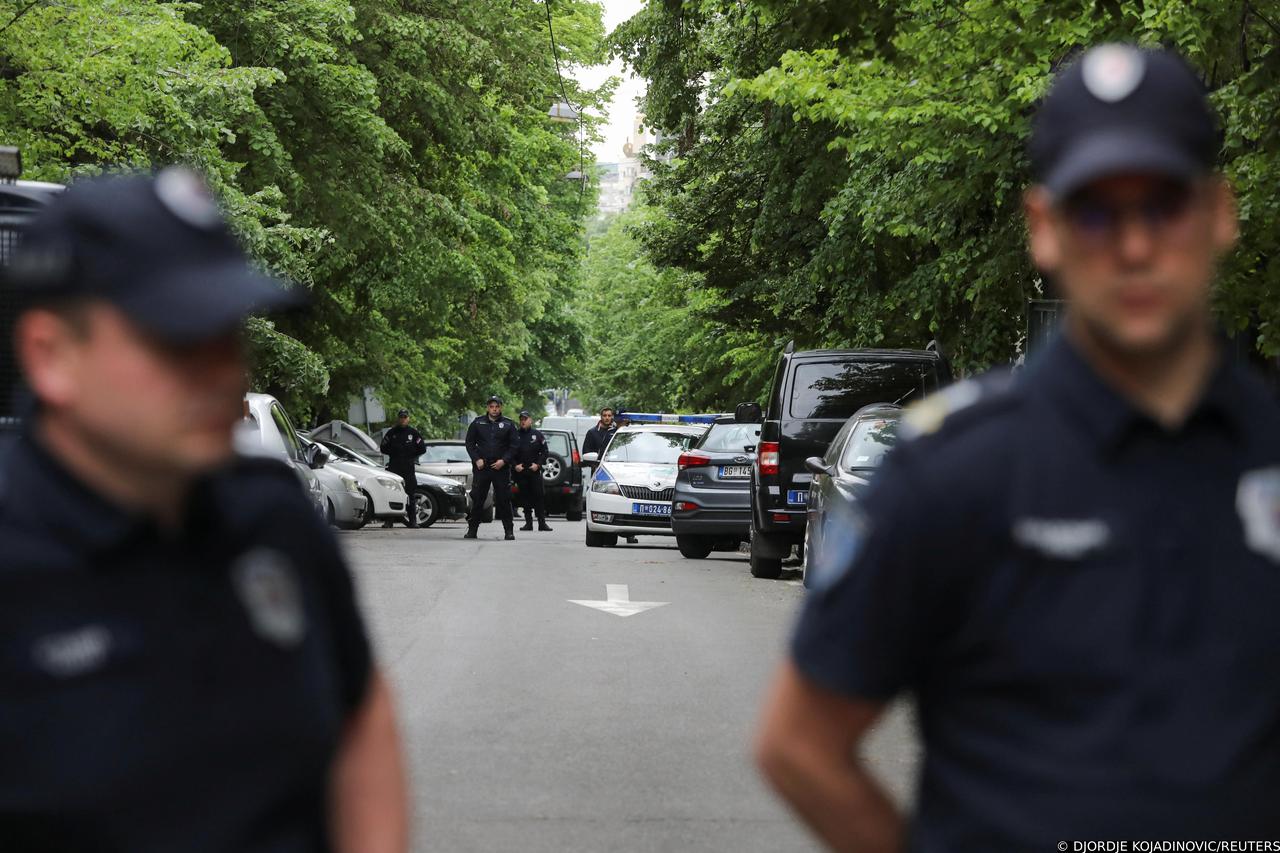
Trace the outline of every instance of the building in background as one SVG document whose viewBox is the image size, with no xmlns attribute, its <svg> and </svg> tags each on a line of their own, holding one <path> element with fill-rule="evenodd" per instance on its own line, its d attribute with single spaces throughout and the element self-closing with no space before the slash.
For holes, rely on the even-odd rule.
<svg viewBox="0 0 1280 853">
<path fill-rule="evenodd" d="M 634 120 L 632 131 L 622 149 L 623 158 L 616 162 L 604 162 L 596 164 L 599 174 L 599 187 L 598 218 L 606 218 L 628 209 L 633 201 L 635 190 L 640 182 L 652 176 L 652 171 L 644 158 L 646 154 L 654 156 L 653 146 L 661 141 L 661 136 L 650 131 L 644 124 L 644 115 L 637 114 Z"/>
</svg>

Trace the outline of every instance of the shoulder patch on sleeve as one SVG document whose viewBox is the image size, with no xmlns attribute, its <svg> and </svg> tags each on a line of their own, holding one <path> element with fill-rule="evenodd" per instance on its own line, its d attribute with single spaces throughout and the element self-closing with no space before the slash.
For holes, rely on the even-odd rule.
<svg viewBox="0 0 1280 853">
<path fill-rule="evenodd" d="M 1012 385 L 1012 376 L 1004 371 L 987 374 L 979 378 L 962 380 L 904 409 L 898 434 L 902 439 L 913 440 L 935 433 L 957 414 L 963 411 L 982 408 L 979 404 L 1007 397 Z"/>
</svg>

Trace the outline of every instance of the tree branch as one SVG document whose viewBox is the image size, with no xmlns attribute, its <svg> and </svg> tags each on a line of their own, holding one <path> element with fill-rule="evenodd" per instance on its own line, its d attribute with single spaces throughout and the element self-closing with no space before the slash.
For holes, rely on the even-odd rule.
<svg viewBox="0 0 1280 853">
<path fill-rule="evenodd" d="M 40 4 L 43 0 L 33 0 L 20 10 L 5 24 L 0 29 L 0 33 L 4 32 L 16 23 L 20 19 L 35 7 Z"/>
</svg>

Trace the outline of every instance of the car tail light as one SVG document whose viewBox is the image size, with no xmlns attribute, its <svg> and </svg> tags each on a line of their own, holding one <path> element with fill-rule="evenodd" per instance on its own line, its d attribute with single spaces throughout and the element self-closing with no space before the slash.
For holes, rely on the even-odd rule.
<svg viewBox="0 0 1280 853">
<path fill-rule="evenodd" d="M 572 449 L 572 464 L 575 466 L 579 466 L 581 463 L 581 455 L 577 449 Z"/>
<path fill-rule="evenodd" d="M 691 511 L 699 509 L 699 505 L 695 503 L 686 501 L 679 501 L 674 504 L 674 509 L 678 511 Z"/>
<path fill-rule="evenodd" d="M 760 442 L 758 449 L 758 458 L 759 474 L 764 475 L 779 475 L 779 458 L 780 446 L 778 442 Z"/>
<path fill-rule="evenodd" d="M 785 513 L 772 513 L 772 519 L 774 523 L 788 523 L 792 520 L 789 515 Z"/>
<path fill-rule="evenodd" d="M 701 467 L 710 465 L 711 461 L 711 456 L 695 451 L 689 451 L 681 454 L 678 459 L 678 469 L 683 470 L 688 468 Z"/>
</svg>

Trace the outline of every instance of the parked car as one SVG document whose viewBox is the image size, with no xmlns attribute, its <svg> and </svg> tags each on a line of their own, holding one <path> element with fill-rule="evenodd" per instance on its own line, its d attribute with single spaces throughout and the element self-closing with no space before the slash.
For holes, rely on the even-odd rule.
<svg viewBox="0 0 1280 853">
<path fill-rule="evenodd" d="M 408 500 L 403 481 L 400 477 L 384 470 L 381 466 L 334 442 L 318 441 L 331 455 L 329 466 L 356 478 L 369 504 L 369 508 L 364 521 L 381 520 L 386 521 L 405 520 Z"/>
<path fill-rule="evenodd" d="M 418 458 L 416 465 L 418 471 L 449 479 L 462 485 L 467 493 L 471 489 L 474 469 L 464 442 L 460 440 L 436 440 L 426 440 L 426 449 Z M 494 493 L 490 489 L 481 512 L 481 520 L 486 523 L 492 522 L 494 517 Z"/>
<path fill-rule="evenodd" d="M 318 453 L 322 463 L 315 468 L 315 473 L 325 491 L 324 518 L 330 525 L 347 530 L 359 529 L 368 522 L 369 502 L 364 493 L 357 478 L 327 464 L 331 458 L 329 452 L 318 444 L 300 435 L 298 439 L 305 451 Z"/>
<path fill-rule="evenodd" d="M 248 393 L 245 399 L 245 416 L 235 429 L 234 440 L 237 451 L 245 455 L 264 456 L 276 459 L 290 466 L 297 476 L 312 505 L 322 518 L 327 514 L 326 493 L 315 471 L 327 462 L 327 457 L 322 448 L 304 449 L 291 420 L 279 402 L 273 396 L 257 393 Z"/>
<path fill-rule="evenodd" d="M 573 432 L 565 430 L 543 429 L 549 451 L 546 465 L 542 468 L 545 505 L 549 515 L 564 515 L 568 522 L 582 521 L 584 510 L 583 480 L 578 442 Z M 518 495 L 518 491 L 513 484 L 513 493 Z"/>
<path fill-rule="evenodd" d="M 703 426 L 666 425 L 625 426 L 616 431 L 602 454 L 589 453 L 582 456 L 584 462 L 598 462 L 586 499 L 587 523 L 585 538 L 588 547 L 610 547 L 616 545 L 619 536 L 657 535 L 672 536 L 671 506 L 680 455 L 689 449 L 706 430 Z"/>
<path fill-rule="evenodd" d="M 825 453 L 829 444 L 846 420 L 864 406 L 875 403 L 904 404 L 914 402 L 945 386 L 950 380 L 949 366 L 934 344 L 924 350 L 849 349 L 795 352 L 791 343 L 780 356 L 768 400 L 752 475 L 751 508 L 751 574 L 763 578 L 778 578 L 782 561 L 796 545 L 802 546 L 806 524 L 806 506 L 812 474 L 804 468 L 804 459 Z"/>
<path fill-rule="evenodd" d="M 813 477 L 809 489 L 802 568 L 803 583 L 807 588 L 812 580 L 811 566 L 823 571 L 831 562 L 851 559 L 859 528 L 857 505 L 863 498 L 877 469 L 896 444 L 901 406 L 878 404 L 862 408 L 845 423 L 822 456 L 809 457 L 804 464 Z"/>
<path fill-rule="evenodd" d="M 678 459 L 678 471 L 673 494 L 672 527 L 679 550 L 686 558 L 699 559 L 707 557 L 718 544 L 728 542 L 735 546 L 750 539 L 751 469 L 761 430 L 760 423 L 741 422 L 734 416 L 718 417 L 706 433 Z"/>
</svg>

